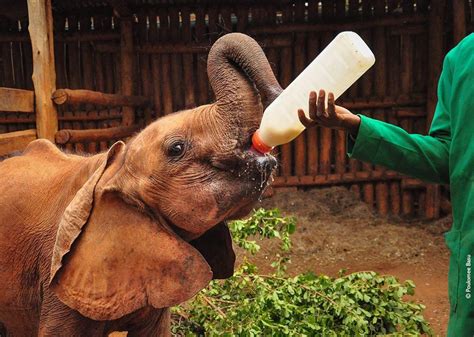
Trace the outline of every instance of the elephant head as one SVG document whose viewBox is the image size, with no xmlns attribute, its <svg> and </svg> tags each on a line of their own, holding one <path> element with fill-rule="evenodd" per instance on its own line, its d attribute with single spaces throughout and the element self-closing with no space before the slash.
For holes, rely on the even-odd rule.
<svg viewBox="0 0 474 337">
<path fill-rule="evenodd" d="M 208 75 L 217 99 L 215 103 L 168 115 L 155 121 L 125 144 L 120 142 L 115 144 L 106 155 L 99 157 L 100 165 L 79 190 L 64 212 L 59 225 L 51 264 L 50 286 L 64 303 L 88 317 L 99 320 L 115 319 L 147 305 L 159 308 L 172 306 L 190 298 L 213 278 L 222 278 L 232 276 L 235 257 L 225 221 L 242 217 L 251 210 L 266 186 L 276 164 L 274 156 L 259 154 L 251 150 L 251 135 L 257 128 L 264 109 L 281 91 L 262 50 L 254 40 L 242 34 L 228 34 L 217 41 L 211 49 L 208 60 Z"/>
</svg>

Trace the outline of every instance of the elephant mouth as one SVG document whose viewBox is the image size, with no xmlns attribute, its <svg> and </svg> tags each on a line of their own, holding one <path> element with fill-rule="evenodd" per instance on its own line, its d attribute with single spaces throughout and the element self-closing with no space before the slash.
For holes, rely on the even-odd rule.
<svg viewBox="0 0 474 337">
<path fill-rule="evenodd" d="M 268 154 L 262 155 L 252 148 L 249 148 L 243 152 L 245 164 L 242 170 L 238 173 L 238 178 L 242 179 L 244 183 L 242 187 L 243 194 L 242 198 L 244 201 L 248 199 L 247 204 L 257 201 L 263 193 L 273 180 L 273 174 L 277 165 L 277 159 L 272 155 Z M 251 200 L 256 198 L 257 200 Z"/>
<path fill-rule="evenodd" d="M 213 273 L 213 279 L 225 279 L 231 277 L 234 272 L 235 261 L 236 257 L 232 245 L 232 240 L 230 232 L 225 221 L 223 221 L 210 229 L 198 238 L 189 242 L 194 248 L 198 250 L 205 259 L 209 266 L 210 266 Z"/>
<path fill-rule="evenodd" d="M 193 234 L 170 223 L 168 223 L 168 227 L 172 232 L 192 246 L 203 256 L 213 273 L 213 279 L 225 279 L 230 277 L 233 275 L 236 256 L 232 244 L 232 237 L 227 225 L 227 221 L 221 221 L 216 225 L 197 237 Z"/>
<path fill-rule="evenodd" d="M 220 209 L 225 210 L 223 216 L 224 220 L 198 238 L 191 241 L 190 242 L 203 256 L 211 268 L 213 275 L 213 279 L 225 279 L 230 277 L 234 274 L 235 255 L 232 245 L 232 240 L 230 232 L 227 226 L 227 221 L 240 219 L 248 215 L 255 206 L 256 202 L 261 199 L 263 193 L 272 180 L 272 176 L 277 164 L 276 159 L 271 155 L 262 155 L 249 148 L 241 153 L 244 160 L 243 169 L 237 170 L 237 180 L 239 181 L 240 191 L 232 191 L 228 197 L 221 199 L 217 204 Z"/>
<path fill-rule="evenodd" d="M 241 187 L 236 189 L 245 193 L 241 197 L 254 195 L 263 192 L 268 185 L 272 180 L 273 173 L 277 165 L 277 160 L 272 154 L 261 154 L 251 147 L 250 144 L 244 144 L 242 147 L 237 149 L 228 156 L 211 159 L 211 165 L 225 176 L 227 180 L 231 180 L 235 190 L 236 184 Z"/>
</svg>

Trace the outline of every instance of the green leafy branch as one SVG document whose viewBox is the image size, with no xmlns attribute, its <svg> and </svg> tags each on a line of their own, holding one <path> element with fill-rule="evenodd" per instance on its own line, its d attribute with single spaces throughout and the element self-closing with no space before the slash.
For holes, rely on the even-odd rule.
<svg viewBox="0 0 474 337">
<path fill-rule="evenodd" d="M 288 252 L 291 248 L 291 242 L 290 235 L 294 233 L 296 229 L 296 219 L 293 217 L 283 217 L 279 209 L 266 210 L 261 208 L 254 211 L 251 217 L 247 219 L 233 221 L 228 224 L 230 230 L 232 234 L 233 240 L 237 245 L 255 255 L 260 249 L 260 247 L 255 240 L 249 240 L 249 237 L 256 236 L 267 239 L 276 238 L 281 239 L 281 249 Z"/>
<path fill-rule="evenodd" d="M 191 301 L 173 310 L 173 333 L 178 336 L 348 336 L 420 336 L 422 333 L 432 337 L 433 333 L 421 313 L 425 306 L 404 300 L 404 295 L 413 295 L 415 286 L 411 281 L 400 283 L 395 277 L 378 275 L 374 272 L 362 272 L 346 275 L 342 273 L 336 278 L 310 273 L 305 273 L 292 277 L 286 274 L 284 266 L 288 262 L 288 258 L 277 257 L 275 273 L 270 275 L 260 275 L 256 266 L 246 261 L 239 267 L 234 276 L 224 281 L 214 281 Z M 295 231 L 295 219 L 281 216 L 279 211 L 258 209 L 249 219 L 232 222 L 229 227 L 238 245 L 254 253 L 260 248 L 255 242 L 247 239 L 252 236 L 267 238 L 279 238 L 282 242 L 281 249 L 288 251 L 291 247 L 290 234 Z"/>
</svg>

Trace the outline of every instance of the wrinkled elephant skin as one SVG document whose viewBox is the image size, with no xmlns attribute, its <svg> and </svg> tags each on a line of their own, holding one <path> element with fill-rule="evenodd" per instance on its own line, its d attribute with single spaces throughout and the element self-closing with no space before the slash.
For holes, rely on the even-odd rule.
<svg viewBox="0 0 474 337">
<path fill-rule="evenodd" d="M 105 153 L 89 156 L 63 153 L 47 140 L 38 140 L 31 143 L 21 156 L 10 158 L 0 163 L 0 325 L 4 326 L 9 336 L 105 336 L 112 331 L 129 331 L 129 336 L 164 336 L 169 334 L 169 307 L 188 300 L 215 278 L 227 278 L 233 274 L 235 257 L 226 221 L 244 216 L 251 210 L 267 185 L 276 164 L 275 157 L 259 155 L 250 149 L 250 137 L 258 126 L 263 110 L 281 91 L 261 49 L 253 40 L 243 34 L 229 34 L 219 39 L 210 51 L 208 63 L 209 78 L 216 96 L 215 103 L 161 117 L 125 143 L 117 142 Z"/>
</svg>

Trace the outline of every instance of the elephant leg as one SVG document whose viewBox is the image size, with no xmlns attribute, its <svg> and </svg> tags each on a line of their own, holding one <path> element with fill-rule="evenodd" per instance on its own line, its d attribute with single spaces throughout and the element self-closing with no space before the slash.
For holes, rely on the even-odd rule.
<svg viewBox="0 0 474 337">
<path fill-rule="evenodd" d="M 171 337 L 170 328 L 170 309 L 163 309 L 161 310 L 156 310 L 152 312 L 147 315 L 147 319 L 140 320 L 131 324 L 128 330 L 128 337 Z"/>
<path fill-rule="evenodd" d="M 95 321 L 83 316 L 78 312 L 68 307 L 58 299 L 55 295 L 48 291 L 45 295 L 43 301 L 41 308 L 39 331 L 38 336 L 41 337 L 94 337 L 100 337 L 104 336 L 105 326 L 105 322 Z"/>
</svg>

